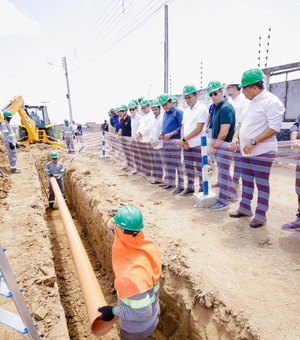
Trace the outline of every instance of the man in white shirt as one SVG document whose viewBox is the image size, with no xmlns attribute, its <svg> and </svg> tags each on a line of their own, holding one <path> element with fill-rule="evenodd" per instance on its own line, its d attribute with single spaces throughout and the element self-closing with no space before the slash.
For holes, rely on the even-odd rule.
<svg viewBox="0 0 300 340">
<path fill-rule="evenodd" d="M 235 134 L 233 140 L 237 134 L 238 135 L 241 123 L 241 121 L 245 115 L 248 109 L 250 102 L 241 91 L 239 82 L 234 81 L 227 83 L 226 91 L 229 97 L 228 102 L 234 107 L 236 116 L 236 130 Z M 239 180 L 241 177 L 241 168 L 240 164 L 241 160 L 241 155 L 238 147 L 234 156 L 234 166 L 233 181 L 238 188 L 239 184 Z"/>
<path fill-rule="evenodd" d="M 154 114 L 155 119 L 151 128 L 150 135 L 150 143 L 153 149 L 152 151 L 153 157 L 153 174 L 154 180 L 150 184 L 158 184 L 162 183 L 163 173 L 162 156 L 163 140 L 161 137 L 162 131 L 163 115 L 161 112 L 161 108 L 158 100 L 151 101 L 151 108 Z"/>
<path fill-rule="evenodd" d="M 197 91 L 194 85 L 186 85 L 183 90 L 183 95 L 188 106 L 184 111 L 181 130 L 181 140 L 180 144 L 183 149 L 184 163 L 188 180 L 187 187 L 180 195 L 184 196 L 191 195 L 195 192 L 194 181 L 195 174 L 194 165 L 195 165 L 198 173 L 197 174 L 199 178 L 199 192 L 203 192 L 202 177 L 202 169 L 201 146 L 201 136 L 205 133 L 204 126 L 207 119 L 208 111 L 206 107 L 198 101 Z"/>
<path fill-rule="evenodd" d="M 133 101 L 129 103 L 128 107 L 130 112 L 131 118 L 131 138 L 130 145 L 132 149 L 134 162 L 135 164 L 136 170 L 131 173 L 133 174 L 142 173 L 142 167 L 140 151 L 140 144 L 138 141 L 138 130 L 141 116 L 138 114 L 138 110 L 137 106 L 136 101 Z"/>
<path fill-rule="evenodd" d="M 142 164 L 142 171 L 147 177 L 151 177 L 151 172 L 153 163 L 152 154 L 152 148 L 150 144 L 150 132 L 155 118 L 150 106 L 150 102 L 146 99 L 142 99 L 140 102 L 141 110 L 142 108 L 143 115 L 140 120 L 140 123 L 138 129 L 138 139 L 140 142 L 140 149 Z"/>
<path fill-rule="evenodd" d="M 247 112 L 241 123 L 239 134 L 239 140 L 241 153 L 242 179 L 243 186 L 242 191 L 242 198 L 238 209 L 230 214 L 231 217 L 236 218 L 247 216 L 252 216 L 251 205 L 254 189 L 254 181 L 258 190 L 258 195 L 257 206 L 254 219 L 250 222 L 250 227 L 255 228 L 261 227 L 266 221 L 266 215 L 269 205 L 269 196 L 270 192 L 269 179 L 271 169 L 275 155 L 278 150 L 278 144 L 275 134 L 281 130 L 283 114 L 285 110 L 284 106 L 278 98 L 264 88 L 264 73 L 259 69 L 252 69 L 245 72 L 242 77 L 241 86 L 246 97 L 251 101 Z"/>
</svg>

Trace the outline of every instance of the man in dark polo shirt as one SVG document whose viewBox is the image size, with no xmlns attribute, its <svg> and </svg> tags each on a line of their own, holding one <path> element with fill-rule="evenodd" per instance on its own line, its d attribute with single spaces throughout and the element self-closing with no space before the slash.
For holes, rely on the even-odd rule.
<svg viewBox="0 0 300 340">
<path fill-rule="evenodd" d="M 178 182 L 177 186 L 172 193 L 173 195 L 181 193 L 184 189 L 184 182 L 183 169 L 181 161 L 180 133 L 182 124 L 183 114 L 177 107 L 173 106 L 171 98 L 168 94 L 162 94 L 159 98 L 159 102 L 165 111 L 163 119 L 162 138 L 164 139 L 163 150 L 163 155 L 166 172 L 165 183 L 167 184 L 162 188 L 169 189 L 176 186 L 176 173 L 177 171 Z"/>
<path fill-rule="evenodd" d="M 213 102 L 216 105 L 213 118 L 212 127 L 212 142 L 210 146 L 211 153 L 216 156 L 218 171 L 218 177 L 220 189 L 217 204 L 210 209 L 216 211 L 221 211 L 229 209 L 231 201 L 235 201 L 238 197 L 229 170 L 232 156 L 232 152 L 230 150 L 230 144 L 235 131 L 235 112 L 233 106 L 224 98 L 223 87 L 220 81 L 212 81 L 208 84 L 207 91 Z"/>
<path fill-rule="evenodd" d="M 128 107 L 125 105 L 120 105 L 118 114 L 122 117 L 120 121 L 120 129 L 118 133 L 118 136 L 120 140 L 121 138 L 122 147 L 125 154 L 127 164 L 126 165 L 123 169 L 124 170 L 128 172 L 128 171 L 133 170 L 133 157 L 130 145 L 131 129 L 131 118 L 128 114 Z"/>
</svg>

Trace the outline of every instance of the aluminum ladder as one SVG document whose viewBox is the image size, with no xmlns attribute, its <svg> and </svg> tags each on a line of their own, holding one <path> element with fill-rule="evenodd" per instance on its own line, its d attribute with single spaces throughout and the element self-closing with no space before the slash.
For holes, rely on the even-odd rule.
<svg viewBox="0 0 300 340">
<path fill-rule="evenodd" d="M 13 299 L 19 314 L 19 316 L 0 307 L 0 322 L 14 329 L 23 335 L 28 335 L 30 339 L 35 340 L 41 339 L 40 338 L 37 332 L 36 327 L 32 319 L 23 296 L 18 286 L 15 278 L 12 271 L 7 258 L 5 254 L 5 249 L 0 245 L 0 295 L 4 296 L 4 297 Z"/>
</svg>

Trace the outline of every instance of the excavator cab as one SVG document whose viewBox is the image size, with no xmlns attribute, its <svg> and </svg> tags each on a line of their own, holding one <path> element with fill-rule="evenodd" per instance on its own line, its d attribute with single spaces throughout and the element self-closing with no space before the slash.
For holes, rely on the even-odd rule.
<svg viewBox="0 0 300 340">
<path fill-rule="evenodd" d="M 46 106 L 36 106 L 24 105 L 24 102 L 22 96 L 16 96 L 8 105 L 4 108 L 9 111 L 13 114 L 18 113 L 21 119 L 21 123 L 19 126 L 19 142 L 22 144 L 38 143 L 38 142 L 50 144 L 58 146 L 63 146 L 64 144 L 55 139 L 54 136 L 53 126 L 50 122 Z"/>
</svg>

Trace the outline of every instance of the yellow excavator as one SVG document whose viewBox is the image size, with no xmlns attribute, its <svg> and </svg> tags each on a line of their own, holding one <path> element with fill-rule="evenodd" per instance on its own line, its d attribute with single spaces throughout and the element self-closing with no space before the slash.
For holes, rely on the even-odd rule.
<svg viewBox="0 0 300 340">
<path fill-rule="evenodd" d="M 19 140 L 20 144 L 43 143 L 51 144 L 57 146 L 61 146 L 65 145 L 54 138 L 53 126 L 50 122 L 46 106 L 36 106 L 24 105 L 24 99 L 20 96 L 15 96 L 2 110 L 4 111 L 10 111 L 13 115 L 19 113 L 21 120 L 21 125 L 19 125 Z M 3 120 L 3 116 L 0 109 L 0 125 Z"/>
</svg>

